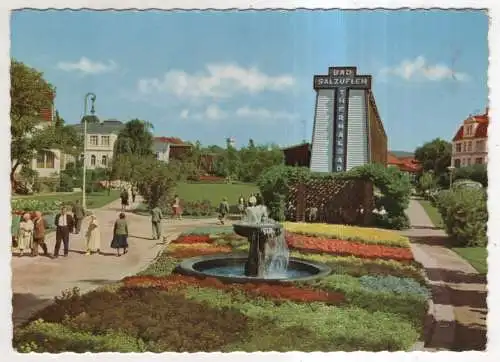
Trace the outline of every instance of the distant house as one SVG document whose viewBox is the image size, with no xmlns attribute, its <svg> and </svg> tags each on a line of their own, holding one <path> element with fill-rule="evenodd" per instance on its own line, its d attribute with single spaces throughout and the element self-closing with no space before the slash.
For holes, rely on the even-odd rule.
<svg viewBox="0 0 500 362">
<path fill-rule="evenodd" d="M 462 122 L 452 141 L 452 163 L 454 167 L 458 168 L 475 164 L 486 164 L 488 152 L 487 147 L 488 131 L 489 121 L 488 108 L 486 108 L 485 113 L 480 115 L 471 115 Z"/>
<path fill-rule="evenodd" d="M 85 161 L 87 169 L 106 168 L 109 164 L 113 157 L 114 146 L 120 132 L 125 126 L 124 122 L 114 119 L 110 119 L 95 123 L 87 123 L 86 150 L 86 154 Z M 79 134 L 83 134 L 84 130 L 84 124 L 78 124 L 73 126 Z M 75 161 L 72 156 L 66 155 L 64 166 L 71 162 Z M 80 157 L 83 159 L 83 152 Z"/>
<path fill-rule="evenodd" d="M 411 178 L 415 178 L 418 173 L 421 169 L 421 166 L 417 160 L 415 160 L 413 156 L 408 153 L 400 153 L 389 151 L 387 157 L 387 163 L 388 167 L 397 167 L 401 171 L 410 175 Z M 397 155 L 403 155 L 398 157 Z"/>
<path fill-rule="evenodd" d="M 153 150 L 158 160 L 163 161 L 167 163 L 172 159 L 178 159 L 183 157 L 181 156 L 191 149 L 192 145 L 185 142 L 178 138 L 174 137 L 155 137 L 153 144 Z"/>
<path fill-rule="evenodd" d="M 35 157 L 31 162 L 31 169 L 37 172 L 40 177 L 50 177 L 59 174 L 62 167 L 61 163 L 62 159 L 61 151 L 57 149 L 47 149 L 37 153 Z M 55 102 L 55 94 L 52 92 L 48 92 L 47 96 L 51 101 L 49 106 L 40 110 L 39 113 L 39 123 L 37 127 L 39 130 L 50 126 L 53 124 L 55 113 L 54 100 Z M 16 174 L 20 172 L 23 166 L 19 166 L 16 171 Z M 12 159 L 12 163 L 16 162 Z"/>
</svg>

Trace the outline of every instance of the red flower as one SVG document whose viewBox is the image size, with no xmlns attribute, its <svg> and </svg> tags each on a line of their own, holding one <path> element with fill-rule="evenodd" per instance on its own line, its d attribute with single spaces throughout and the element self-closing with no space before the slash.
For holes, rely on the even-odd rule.
<svg viewBox="0 0 500 362">
<path fill-rule="evenodd" d="M 350 255 L 370 259 L 391 259 L 408 262 L 413 260 L 412 251 L 408 248 L 381 246 L 383 245 L 371 245 L 348 241 L 315 237 L 289 233 L 286 233 L 286 240 L 289 247 L 306 252 L 319 253 L 326 253 L 338 255 Z"/>
<path fill-rule="evenodd" d="M 177 238 L 177 239 L 172 241 L 172 243 L 181 244 L 185 244 L 204 243 L 210 243 L 212 240 L 209 235 L 182 235 Z"/>
<path fill-rule="evenodd" d="M 208 255 L 220 253 L 230 253 L 232 250 L 232 248 L 228 246 L 215 246 L 211 244 L 205 244 L 208 246 L 199 248 L 194 248 L 176 249 L 169 252 L 169 256 L 176 258 L 187 258 L 205 255 Z"/>
</svg>

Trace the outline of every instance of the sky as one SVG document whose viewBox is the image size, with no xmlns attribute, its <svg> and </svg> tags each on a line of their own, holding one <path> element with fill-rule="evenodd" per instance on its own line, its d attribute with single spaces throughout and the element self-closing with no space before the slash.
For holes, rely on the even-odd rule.
<svg viewBox="0 0 500 362">
<path fill-rule="evenodd" d="M 451 140 L 460 124 L 469 114 L 483 113 L 488 103 L 487 71 L 488 67 L 488 16 L 482 11 L 410 11 L 341 11 L 248 12 L 84 11 L 42 11 L 24 10 L 13 12 L 11 19 L 11 56 L 43 72 L 45 78 L 57 88 L 56 108 L 67 123 L 78 123 L 83 114 L 84 96 L 88 91 L 96 94 L 96 115 L 102 120 L 111 118 L 126 121 L 137 118 L 152 122 L 155 136 L 171 136 L 202 143 L 224 145 L 226 137 L 234 137 L 238 146 L 246 145 L 251 137 L 257 144 L 274 143 L 282 146 L 311 141 L 316 93 L 312 87 L 313 75 L 327 74 L 329 66 L 356 66 L 359 74 L 372 74 L 374 97 L 387 134 L 390 149 L 409 151 L 437 137 Z"/>
</svg>

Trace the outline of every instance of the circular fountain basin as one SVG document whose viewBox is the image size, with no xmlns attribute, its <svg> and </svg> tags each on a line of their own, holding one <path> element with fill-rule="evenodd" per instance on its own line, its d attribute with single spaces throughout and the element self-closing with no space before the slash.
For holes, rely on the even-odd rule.
<svg viewBox="0 0 500 362">
<path fill-rule="evenodd" d="M 246 276 L 244 273 L 245 265 L 248 257 L 244 254 L 218 254 L 215 255 L 196 257 L 183 260 L 177 267 L 177 271 L 183 274 L 201 277 L 214 277 L 224 281 L 241 283 L 248 282 L 263 282 L 267 283 L 274 282 L 307 281 L 323 277 L 331 273 L 331 269 L 326 265 L 312 262 L 296 258 L 290 258 L 287 271 L 284 275 L 271 275 L 263 278 Z"/>
<path fill-rule="evenodd" d="M 239 222 L 233 224 L 233 229 L 235 233 L 239 235 L 247 238 L 254 233 L 258 232 L 263 233 L 267 230 L 273 230 L 274 234 L 278 234 L 282 229 L 281 224 L 273 222 L 274 223 L 255 223 Z"/>
</svg>

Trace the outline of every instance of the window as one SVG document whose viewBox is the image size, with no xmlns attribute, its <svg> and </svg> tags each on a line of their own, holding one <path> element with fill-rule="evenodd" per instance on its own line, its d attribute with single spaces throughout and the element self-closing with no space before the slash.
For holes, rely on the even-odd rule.
<svg viewBox="0 0 500 362">
<path fill-rule="evenodd" d="M 43 168 L 45 168 L 45 157 L 44 152 L 40 152 L 38 153 L 37 154 L 37 163 L 36 167 L 40 169 Z"/>
<path fill-rule="evenodd" d="M 103 155 L 101 159 L 101 165 L 105 167 L 107 166 L 107 156 L 105 155 Z"/>
<path fill-rule="evenodd" d="M 476 152 L 484 152 L 485 150 L 485 141 L 483 140 L 479 140 L 481 141 L 476 141 Z"/>
<path fill-rule="evenodd" d="M 92 135 L 89 137 L 89 141 L 90 145 L 98 145 L 98 136 L 96 135 Z"/>
<path fill-rule="evenodd" d="M 472 135 L 473 125 L 467 125 L 466 128 L 466 136 L 470 136 Z"/>
<path fill-rule="evenodd" d="M 467 161 L 467 165 L 471 165 L 471 158 L 468 158 Z"/>
<path fill-rule="evenodd" d="M 95 166 L 96 164 L 96 157 L 95 155 L 91 155 L 91 166 Z"/>
<path fill-rule="evenodd" d="M 460 168 L 460 159 L 455 159 L 454 162 L 454 167 L 456 168 Z"/>
<path fill-rule="evenodd" d="M 49 168 L 51 169 L 55 168 L 55 156 L 53 152 L 47 151 L 45 154 L 45 168 Z"/>
<path fill-rule="evenodd" d="M 109 146 L 110 144 L 110 136 L 101 136 L 101 145 L 104 146 Z"/>
<path fill-rule="evenodd" d="M 483 163 L 483 159 L 480 157 L 478 158 L 476 158 L 475 161 L 476 164 L 482 164 Z"/>
<path fill-rule="evenodd" d="M 55 166 L 55 156 L 53 152 L 49 151 L 42 151 L 38 153 L 37 152 L 36 163 L 36 167 L 40 169 L 47 168 L 52 168 L 52 170 Z"/>
<path fill-rule="evenodd" d="M 461 143 L 457 143 L 455 146 L 455 149 L 456 153 L 461 153 L 462 151 L 462 146 L 461 148 L 462 144 Z"/>
<path fill-rule="evenodd" d="M 472 152 L 472 141 L 468 141 L 467 146 L 467 152 Z"/>
</svg>

